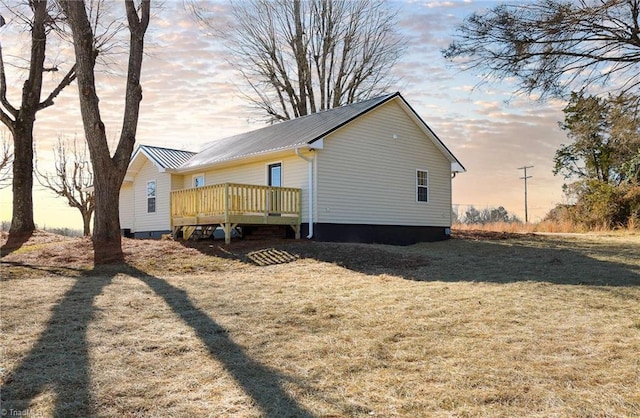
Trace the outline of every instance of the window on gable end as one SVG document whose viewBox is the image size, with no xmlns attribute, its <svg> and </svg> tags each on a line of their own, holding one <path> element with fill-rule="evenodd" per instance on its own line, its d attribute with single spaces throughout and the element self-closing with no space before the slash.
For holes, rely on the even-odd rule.
<svg viewBox="0 0 640 418">
<path fill-rule="evenodd" d="M 155 213 L 156 211 L 156 181 L 155 180 L 147 182 L 146 196 L 147 194 L 147 212 L 150 213 Z"/>
<path fill-rule="evenodd" d="M 428 202 L 429 193 L 428 192 L 428 171 L 424 170 L 416 170 L 416 198 L 417 202 Z"/>
</svg>

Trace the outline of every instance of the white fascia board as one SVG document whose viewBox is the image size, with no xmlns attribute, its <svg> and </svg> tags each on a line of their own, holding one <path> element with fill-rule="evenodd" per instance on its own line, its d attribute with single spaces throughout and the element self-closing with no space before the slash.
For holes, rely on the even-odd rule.
<svg viewBox="0 0 640 418">
<path fill-rule="evenodd" d="M 453 162 L 452 164 L 451 162 L 451 172 L 459 173 L 463 173 L 467 171 L 466 170 L 462 165 L 457 162 Z"/>
<path fill-rule="evenodd" d="M 133 154 L 130 160 L 129 166 L 131 166 L 136 159 L 140 153 L 142 149 L 142 146 L 138 146 L 138 147 Z"/>
<path fill-rule="evenodd" d="M 309 149 L 324 149 L 324 137 L 323 137 L 308 145 Z"/>
</svg>

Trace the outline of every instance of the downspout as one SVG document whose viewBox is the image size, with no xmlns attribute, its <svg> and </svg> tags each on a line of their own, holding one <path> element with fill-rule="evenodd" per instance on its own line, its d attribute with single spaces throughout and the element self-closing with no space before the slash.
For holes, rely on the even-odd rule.
<svg viewBox="0 0 640 418">
<path fill-rule="evenodd" d="M 313 236 L 313 160 L 315 159 L 303 156 L 299 151 L 299 148 L 295 148 L 295 152 L 297 156 L 308 162 L 308 218 L 309 230 L 308 234 L 306 238 L 310 240 Z"/>
</svg>

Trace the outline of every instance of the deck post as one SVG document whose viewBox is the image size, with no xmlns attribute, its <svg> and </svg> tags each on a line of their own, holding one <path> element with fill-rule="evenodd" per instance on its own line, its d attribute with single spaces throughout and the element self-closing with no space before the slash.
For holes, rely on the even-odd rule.
<svg viewBox="0 0 640 418">
<path fill-rule="evenodd" d="M 300 239 L 300 235 L 302 219 L 302 190 L 298 190 L 297 193 L 297 210 L 298 214 L 297 221 L 295 239 Z M 309 219 L 309 222 L 312 222 L 312 219 Z M 312 193 L 310 189 L 308 193 Z M 308 203 L 311 204 L 311 202 Z"/>
<path fill-rule="evenodd" d="M 230 212 L 230 187 L 229 183 L 225 183 L 224 200 L 224 218 L 225 224 L 229 224 Z"/>
<path fill-rule="evenodd" d="M 229 222 L 225 222 L 222 226 L 224 231 L 225 237 L 225 244 L 230 244 L 231 240 L 231 228 L 232 230 L 231 223 Z"/>
<path fill-rule="evenodd" d="M 200 192 L 199 194 L 197 190 L 194 190 L 195 200 L 194 198 L 195 210 L 195 216 L 199 216 L 197 215 L 202 212 L 200 197 Z"/>
</svg>

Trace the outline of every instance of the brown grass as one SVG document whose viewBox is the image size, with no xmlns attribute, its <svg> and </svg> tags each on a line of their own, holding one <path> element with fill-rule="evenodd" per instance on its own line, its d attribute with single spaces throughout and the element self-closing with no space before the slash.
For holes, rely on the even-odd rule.
<svg viewBox="0 0 640 418">
<path fill-rule="evenodd" d="M 640 237 L 633 235 L 544 236 L 501 232 L 458 231 L 455 240 L 407 247 L 279 241 L 260 242 L 238 241 L 225 248 L 216 241 L 185 245 L 164 241 L 124 241 L 128 265 L 91 269 L 89 241 L 36 234 L 23 248 L 2 258 L 2 409 L 27 412 L 36 416 L 325 416 L 523 416 L 620 417 L 640 415 Z"/>
<path fill-rule="evenodd" d="M 460 231 L 489 231 L 519 233 L 532 233 L 536 232 L 547 233 L 607 233 L 630 234 L 636 234 L 640 233 L 639 226 L 632 217 L 628 224 L 624 228 L 620 228 L 613 230 L 604 226 L 597 228 L 588 229 L 583 225 L 574 223 L 570 221 L 543 221 L 535 223 L 501 222 L 496 222 L 481 224 L 467 224 L 459 223 L 454 225 L 454 229 Z"/>
</svg>

